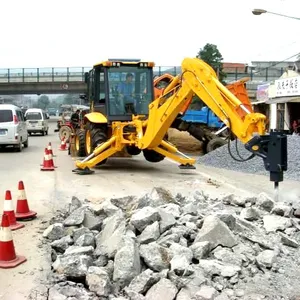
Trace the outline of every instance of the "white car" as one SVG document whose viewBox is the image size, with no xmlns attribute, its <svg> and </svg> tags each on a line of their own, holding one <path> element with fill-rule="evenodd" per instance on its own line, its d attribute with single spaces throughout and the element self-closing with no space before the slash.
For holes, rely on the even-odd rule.
<svg viewBox="0 0 300 300">
<path fill-rule="evenodd" d="M 23 144 L 26 149 L 28 146 L 28 135 L 26 123 L 23 112 L 22 112 L 21 108 L 11 104 L 0 104 L 0 147 L 10 146 L 14 146 L 18 152 L 21 152 Z"/>
<path fill-rule="evenodd" d="M 27 110 L 25 114 L 27 126 L 27 130 L 30 136 L 33 133 L 40 133 L 43 135 L 48 135 L 49 126 L 48 121 L 49 117 L 44 110 L 36 108 L 31 108 Z"/>
</svg>

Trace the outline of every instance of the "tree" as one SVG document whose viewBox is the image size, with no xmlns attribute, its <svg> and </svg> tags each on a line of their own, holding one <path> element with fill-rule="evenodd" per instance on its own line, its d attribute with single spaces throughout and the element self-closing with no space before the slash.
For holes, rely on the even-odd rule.
<svg viewBox="0 0 300 300">
<path fill-rule="evenodd" d="M 225 79 L 227 75 L 223 71 L 223 64 L 222 62 L 223 58 L 221 54 L 216 45 L 208 43 L 204 46 L 204 47 L 200 49 L 196 57 L 203 60 L 204 61 L 212 67 L 217 74 L 220 81 L 224 84 L 225 84 L 224 79 Z"/>
<path fill-rule="evenodd" d="M 38 108 L 46 109 L 50 103 L 49 97 L 47 95 L 43 95 L 39 97 L 37 103 Z"/>
</svg>

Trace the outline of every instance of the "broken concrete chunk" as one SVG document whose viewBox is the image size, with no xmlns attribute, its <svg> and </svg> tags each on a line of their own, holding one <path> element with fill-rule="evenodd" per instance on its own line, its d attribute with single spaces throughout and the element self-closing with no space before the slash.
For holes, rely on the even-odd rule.
<svg viewBox="0 0 300 300">
<path fill-rule="evenodd" d="M 173 217 L 177 219 L 178 218 L 181 216 L 181 210 L 180 206 L 176 204 L 171 203 L 169 204 L 168 204 L 160 206 L 158 207 L 161 209 L 165 212 L 173 215 Z"/>
<path fill-rule="evenodd" d="M 294 248 L 298 248 L 299 246 L 298 242 L 292 239 L 286 235 L 280 232 L 279 233 L 281 237 L 281 241 L 284 245 L 289 246 Z"/>
<path fill-rule="evenodd" d="M 83 247 L 88 246 L 92 246 L 94 249 L 95 245 L 95 238 L 93 233 L 91 232 L 90 232 L 82 235 L 78 238 L 74 244 L 74 245 Z"/>
<path fill-rule="evenodd" d="M 50 244 L 52 248 L 58 252 L 63 253 L 73 242 L 72 238 L 68 235 L 69 236 L 62 237 L 61 239 L 57 240 L 54 241 Z"/>
<path fill-rule="evenodd" d="M 63 225 L 66 226 L 78 226 L 82 224 L 84 220 L 85 212 L 85 211 L 87 208 L 87 206 L 81 206 L 75 210 L 64 220 Z"/>
<path fill-rule="evenodd" d="M 104 217 L 102 216 L 97 216 L 93 210 L 89 208 L 85 210 L 84 215 L 83 226 L 91 230 L 96 230 L 100 231 Z"/>
<path fill-rule="evenodd" d="M 68 213 L 70 214 L 75 210 L 81 207 L 82 206 L 82 202 L 75 196 L 72 196 L 71 203 L 69 203 L 68 208 Z"/>
<path fill-rule="evenodd" d="M 150 288 L 145 297 L 146 300 L 174 300 L 178 291 L 178 290 L 175 284 L 173 283 L 168 279 L 163 278 L 157 283 Z"/>
<path fill-rule="evenodd" d="M 214 300 L 218 293 L 216 289 L 210 286 L 202 285 L 204 286 L 201 286 L 199 291 L 192 297 L 192 300 Z"/>
<path fill-rule="evenodd" d="M 161 279 L 159 273 L 156 273 L 149 269 L 147 269 L 141 273 L 134 278 L 130 283 L 128 287 L 128 289 L 134 291 L 138 293 L 144 294 L 155 284 Z"/>
<path fill-rule="evenodd" d="M 119 211 L 114 215 L 106 219 L 105 224 L 103 229 L 96 237 L 96 250 L 95 255 L 105 255 L 109 257 L 109 258 L 113 258 L 119 247 L 123 237 L 126 231 L 126 222 L 124 217 L 121 211 Z"/>
<path fill-rule="evenodd" d="M 243 257 L 243 256 L 233 252 L 232 250 L 227 248 L 217 247 L 214 251 L 213 253 L 214 257 L 223 262 L 226 263 L 234 265 L 240 266 L 242 265 Z"/>
<path fill-rule="evenodd" d="M 82 235 L 86 233 L 90 233 L 91 232 L 88 228 L 82 227 L 79 228 L 74 230 L 72 236 L 72 237 L 74 241 L 75 243 L 77 239 Z"/>
<path fill-rule="evenodd" d="M 133 226 L 140 232 L 141 232 L 149 225 L 150 225 L 156 221 L 158 221 L 160 220 L 160 216 L 157 209 L 148 206 L 140 209 L 133 213 L 133 214 L 130 221 Z"/>
<path fill-rule="evenodd" d="M 91 257 L 86 255 L 59 255 L 56 260 L 52 265 L 54 271 L 55 271 L 59 274 L 64 274 L 69 277 L 80 278 L 85 276 L 89 267 L 91 266 L 93 262 Z"/>
<path fill-rule="evenodd" d="M 144 244 L 156 241 L 160 236 L 160 230 L 158 221 L 156 221 L 152 224 L 147 226 L 143 231 L 138 238 L 138 240 L 140 244 Z"/>
<path fill-rule="evenodd" d="M 275 251 L 271 250 L 265 250 L 259 254 L 256 258 L 256 260 L 259 266 L 261 267 L 270 268 L 268 269 L 272 268 L 272 265 L 276 262 L 276 258 L 277 256 Z"/>
<path fill-rule="evenodd" d="M 210 242 L 206 241 L 202 241 L 204 242 L 197 242 L 190 246 L 190 250 L 191 249 L 193 253 L 193 257 L 198 260 L 202 259 L 207 257 L 210 251 Z"/>
<path fill-rule="evenodd" d="M 190 270 L 189 269 L 190 262 L 186 256 L 182 254 L 180 255 L 174 255 L 170 261 L 171 271 L 174 271 L 176 275 L 181 276 Z"/>
<path fill-rule="evenodd" d="M 227 225 L 230 230 L 236 229 L 235 228 L 236 222 L 236 218 L 231 214 L 233 213 L 227 212 L 218 212 L 217 211 L 216 216 Z"/>
<path fill-rule="evenodd" d="M 204 259 L 199 261 L 199 266 L 204 270 L 206 274 L 211 276 L 214 275 L 220 275 L 224 277 L 232 277 L 239 273 L 242 270 L 239 266 L 227 264 L 219 261 L 217 260 L 208 260 Z"/>
<path fill-rule="evenodd" d="M 291 217 L 293 214 L 293 210 L 292 206 L 289 205 L 284 203 L 276 203 L 271 212 L 273 214 L 280 215 L 278 216 Z"/>
<path fill-rule="evenodd" d="M 107 199 L 105 200 L 99 204 L 95 205 L 91 205 L 91 206 L 94 211 L 96 215 L 107 217 L 113 216 L 120 208 L 115 205 L 111 202 L 113 199 L 109 200 Z M 118 200 L 119 199 L 114 199 L 116 200 Z"/>
<path fill-rule="evenodd" d="M 103 268 L 101 268 L 94 266 L 90 266 L 88 270 L 86 276 L 86 283 L 88 286 L 90 291 L 95 292 L 98 296 L 103 297 L 107 297 L 111 294 L 112 288 L 109 276 L 106 271 L 105 272 Z"/>
<path fill-rule="evenodd" d="M 165 247 L 169 247 L 172 243 L 179 243 L 180 241 L 180 234 L 176 233 L 171 233 L 165 236 L 161 236 L 157 241 L 157 243 L 161 246 Z"/>
<path fill-rule="evenodd" d="M 260 217 L 259 213 L 256 208 L 250 207 L 249 207 L 242 209 L 242 210 L 240 214 L 240 217 L 246 220 L 251 221 L 258 220 Z"/>
<path fill-rule="evenodd" d="M 63 224 L 59 223 L 55 223 L 51 225 L 44 231 L 43 236 L 44 237 L 52 241 L 57 240 L 65 236 L 66 234 Z"/>
<path fill-rule="evenodd" d="M 212 215 L 204 218 L 204 222 L 202 227 L 196 237 L 194 243 L 200 242 L 202 241 L 206 241 L 210 242 L 210 250 L 214 249 L 216 246 L 221 245 L 227 247 L 232 247 L 237 244 L 237 241 L 235 237 L 226 224 L 219 219 L 218 217 Z"/>
<path fill-rule="evenodd" d="M 182 255 L 186 257 L 188 262 L 191 262 L 193 257 L 193 254 L 192 250 L 186 247 L 182 246 L 181 245 L 176 243 L 172 243 L 170 247 L 169 248 L 169 252 L 171 257 L 173 257 L 177 255 Z"/>
<path fill-rule="evenodd" d="M 222 201 L 225 205 L 226 204 L 237 206 L 245 207 L 246 199 L 239 196 L 232 194 L 230 194 L 223 197 Z"/>
<path fill-rule="evenodd" d="M 141 256 L 144 260 L 146 265 L 153 270 L 158 272 L 163 270 L 169 268 L 171 258 L 168 249 L 161 246 L 154 242 L 148 244 L 144 244 L 140 246 L 140 254 Z"/>
<path fill-rule="evenodd" d="M 182 288 L 181 289 L 177 295 L 176 300 L 191 300 L 194 295 L 200 290 L 200 287 L 190 283 L 188 283 Z"/>
<path fill-rule="evenodd" d="M 65 252 L 65 255 L 69 255 L 80 254 L 92 255 L 94 251 L 94 248 L 91 246 L 87 246 L 83 247 L 79 246 L 72 245 L 74 246 L 70 246 Z"/>
<path fill-rule="evenodd" d="M 192 203 L 187 203 L 189 204 L 184 205 L 182 209 L 184 215 L 185 214 L 189 214 L 193 216 L 197 216 L 197 212 L 198 208 L 197 205 L 196 205 Z"/>
<path fill-rule="evenodd" d="M 284 217 L 273 215 L 267 215 L 263 217 L 264 227 L 267 232 L 274 232 L 278 230 L 284 231 L 285 229 L 292 226 L 292 223 L 290 219 Z"/>
<path fill-rule="evenodd" d="M 51 287 L 50 288 L 48 294 L 48 300 L 99 300 L 98 296 L 94 293 L 86 290 L 83 285 L 79 283 L 77 284 L 73 282 L 69 281 L 63 281 L 65 282 L 60 282 Z"/>
<path fill-rule="evenodd" d="M 124 236 L 122 240 L 121 248 L 116 253 L 114 261 L 114 265 L 113 280 L 118 283 L 118 286 L 123 287 L 131 282 L 131 280 L 141 272 L 141 265 L 138 247 L 134 239 L 128 236 Z"/>
<path fill-rule="evenodd" d="M 141 198 L 139 200 L 138 208 L 142 208 L 148 206 L 154 207 L 154 208 L 159 206 L 162 205 L 170 203 L 175 203 L 176 201 L 175 199 L 170 192 L 166 189 L 162 187 L 154 187 L 150 193 L 145 195 Z"/>
<path fill-rule="evenodd" d="M 124 211 L 131 210 L 131 209 L 136 207 L 138 202 L 138 200 L 136 196 L 124 196 L 126 197 L 114 198 L 110 199 L 110 202 L 115 206 L 123 210 Z"/>
<path fill-rule="evenodd" d="M 174 216 L 170 213 L 168 213 L 164 210 L 159 208 L 158 211 L 158 212 L 160 216 L 159 226 L 160 228 L 160 233 L 164 233 L 165 231 L 169 229 L 174 225 L 176 224 L 176 221 Z"/>
<path fill-rule="evenodd" d="M 265 210 L 266 211 L 271 212 L 274 206 L 274 202 L 267 194 L 262 192 L 262 193 L 259 194 L 257 198 L 257 203 L 258 207 Z"/>
</svg>

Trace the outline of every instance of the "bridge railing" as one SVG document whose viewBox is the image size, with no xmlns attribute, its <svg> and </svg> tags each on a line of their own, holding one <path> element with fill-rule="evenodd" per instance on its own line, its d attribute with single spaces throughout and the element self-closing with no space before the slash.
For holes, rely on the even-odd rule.
<svg viewBox="0 0 300 300">
<path fill-rule="evenodd" d="M 18 68 L 0 69 L 0 83 L 47 82 L 84 82 L 84 74 L 89 71 L 92 67 L 67 67 L 65 68 Z M 243 68 L 226 68 L 225 72 L 227 76 L 225 80 L 227 82 L 237 80 L 243 77 L 250 77 L 250 81 L 255 82 L 269 82 L 278 78 L 283 74 L 284 70 L 283 68 L 276 68 L 271 68 L 258 69 L 254 70 L 252 69 L 248 70 Z M 174 75 L 180 74 L 181 70 L 181 66 L 156 66 L 154 69 L 154 75 L 160 75 L 167 73 Z"/>
</svg>

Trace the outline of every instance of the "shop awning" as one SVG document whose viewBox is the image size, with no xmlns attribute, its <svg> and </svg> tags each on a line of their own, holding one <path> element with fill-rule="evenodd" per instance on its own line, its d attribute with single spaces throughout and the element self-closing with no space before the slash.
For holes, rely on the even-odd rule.
<svg viewBox="0 0 300 300">
<path fill-rule="evenodd" d="M 298 96 L 294 97 L 285 97 L 271 98 L 266 101 L 266 104 L 271 104 L 286 103 L 290 102 L 294 103 L 296 102 L 300 102 L 300 97 Z"/>
</svg>

